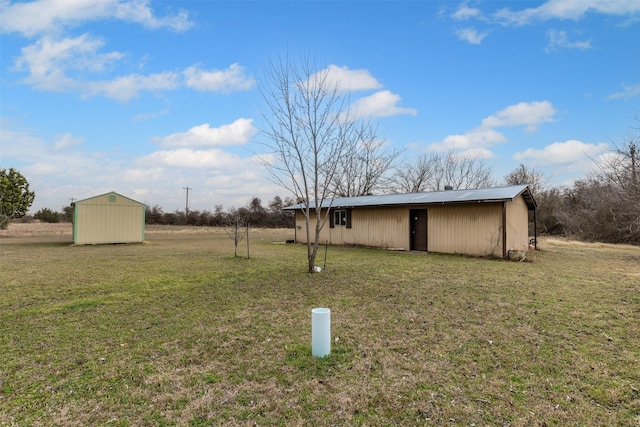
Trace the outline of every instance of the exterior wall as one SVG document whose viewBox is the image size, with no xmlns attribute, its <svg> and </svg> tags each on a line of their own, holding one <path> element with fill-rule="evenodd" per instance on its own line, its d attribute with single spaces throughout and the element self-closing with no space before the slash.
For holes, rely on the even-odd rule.
<svg viewBox="0 0 640 427">
<path fill-rule="evenodd" d="M 476 203 L 474 204 L 463 204 L 432 206 L 428 207 L 428 251 L 447 253 L 455 253 L 479 256 L 493 256 L 502 257 L 502 217 L 503 207 L 502 203 Z"/>
<path fill-rule="evenodd" d="M 405 207 L 382 207 L 378 208 L 358 208 L 352 210 L 352 229 L 344 226 L 337 226 L 330 228 L 328 219 L 320 234 L 320 243 L 328 242 L 333 245 L 352 244 L 385 248 L 398 248 L 409 249 L 409 209 Z M 296 241 L 302 243 L 306 243 L 305 218 L 301 211 L 296 211 Z M 314 239 L 313 231 L 315 227 L 315 213 L 312 211 L 310 225 L 312 229 L 311 241 Z"/>
<path fill-rule="evenodd" d="M 476 203 L 390 207 L 353 208 L 352 213 L 352 229 L 340 225 L 330 229 L 328 219 L 320 235 L 320 243 L 328 242 L 335 245 L 352 244 L 385 248 L 410 249 L 410 209 L 427 209 L 427 251 L 434 252 L 466 254 L 476 256 L 488 256 L 503 257 L 503 215 L 506 215 L 506 249 L 526 250 L 528 246 L 528 211 L 525 199 L 521 196 L 512 201 L 489 203 Z M 301 211 L 296 211 L 296 242 L 306 243 L 305 219 Z M 311 213 L 311 226 L 315 228 L 315 213 Z"/>
<path fill-rule="evenodd" d="M 144 241 L 145 213 L 145 206 L 138 202 L 115 193 L 109 193 L 104 195 L 98 196 L 80 201 L 75 203 L 73 233 L 74 243 L 79 244 L 127 243 Z"/>
<path fill-rule="evenodd" d="M 518 197 L 512 202 L 507 202 L 507 249 L 512 249 L 524 251 L 528 249 L 529 236 L 528 209 L 525 201 L 523 197 Z"/>
</svg>

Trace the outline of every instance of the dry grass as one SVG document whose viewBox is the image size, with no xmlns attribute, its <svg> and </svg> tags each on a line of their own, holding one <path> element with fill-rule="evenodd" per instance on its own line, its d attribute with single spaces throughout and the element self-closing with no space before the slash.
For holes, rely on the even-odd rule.
<svg viewBox="0 0 640 427">
<path fill-rule="evenodd" d="M 36 238 L 48 241 L 68 238 L 71 242 L 72 238 L 72 223 L 59 223 L 55 224 L 34 222 L 35 223 L 10 223 L 7 229 L 0 229 L 0 241 L 5 242 L 20 242 L 26 239 Z"/>
<path fill-rule="evenodd" d="M 144 245 L 69 246 L 71 231 L 39 234 L 14 224 L 0 236 L 0 336 L 0 424 L 5 425 L 389 425 L 640 425 L 640 249 L 636 247 L 543 240 L 533 263 L 517 263 L 432 254 L 409 254 L 359 248 L 328 248 L 327 269 L 316 275 L 305 274 L 306 249 L 302 246 L 272 244 L 292 237 L 292 230 L 251 230 L 251 259 L 233 258 L 233 243 L 223 231 L 208 228 L 148 227 Z M 310 310 L 322 305 L 332 309 L 333 350 L 329 358 L 317 359 L 310 356 Z"/>
</svg>

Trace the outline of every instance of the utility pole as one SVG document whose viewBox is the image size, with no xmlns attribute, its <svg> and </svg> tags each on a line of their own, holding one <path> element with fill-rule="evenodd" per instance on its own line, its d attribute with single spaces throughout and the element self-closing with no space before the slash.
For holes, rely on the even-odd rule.
<svg viewBox="0 0 640 427">
<path fill-rule="evenodd" d="M 186 190 L 186 195 L 185 214 L 185 225 L 188 225 L 188 213 L 189 215 L 188 206 L 189 194 L 189 190 L 191 190 L 193 189 L 187 186 L 188 187 L 184 187 L 182 188 Z"/>
</svg>

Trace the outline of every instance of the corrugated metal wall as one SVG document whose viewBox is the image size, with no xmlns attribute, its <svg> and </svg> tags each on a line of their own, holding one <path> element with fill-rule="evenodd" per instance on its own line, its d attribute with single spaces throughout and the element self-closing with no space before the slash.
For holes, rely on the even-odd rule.
<svg viewBox="0 0 640 427">
<path fill-rule="evenodd" d="M 411 208 L 427 209 L 428 239 L 428 252 L 457 253 L 478 256 L 503 256 L 503 202 L 479 203 L 394 207 L 358 208 L 352 210 L 352 229 L 341 226 L 330 228 L 328 220 L 319 237 L 321 243 L 328 242 L 335 245 L 350 244 L 388 248 L 410 249 L 410 231 L 409 214 Z M 518 197 L 514 202 L 506 202 L 507 234 L 507 248 L 526 249 L 528 245 L 528 211 L 523 197 Z M 301 211 L 296 211 L 296 240 L 301 243 L 306 243 L 305 221 Z M 315 213 L 311 214 L 311 227 L 315 226 Z M 312 231 L 311 240 L 314 236 Z"/>
<path fill-rule="evenodd" d="M 353 244 L 386 248 L 402 248 L 409 249 L 409 209 L 405 207 L 381 207 L 379 208 L 360 208 L 352 210 L 352 228 L 347 228 L 343 225 L 330 228 L 328 220 L 320 234 L 320 242 L 323 243 L 327 241 L 331 244 L 337 245 L 346 244 Z M 306 243 L 305 220 L 301 212 L 296 211 L 296 237 L 298 242 Z M 312 234 L 310 238 L 313 242 L 315 225 L 315 213 L 311 212 L 311 219 Z"/>
<path fill-rule="evenodd" d="M 465 254 L 479 256 L 492 255 L 502 257 L 502 203 L 478 203 L 476 204 L 468 204 L 433 206 L 428 207 L 428 251 Z"/>
<path fill-rule="evenodd" d="M 74 213 L 74 243 L 81 244 L 124 243 L 140 242 L 144 241 L 145 205 L 115 193 L 102 195 L 76 202 Z"/>
<path fill-rule="evenodd" d="M 528 209 L 523 197 L 518 197 L 512 202 L 507 203 L 507 249 L 514 249 L 524 251 L 528 249 L 529 235 L 528 224 Z"/>
</svg>

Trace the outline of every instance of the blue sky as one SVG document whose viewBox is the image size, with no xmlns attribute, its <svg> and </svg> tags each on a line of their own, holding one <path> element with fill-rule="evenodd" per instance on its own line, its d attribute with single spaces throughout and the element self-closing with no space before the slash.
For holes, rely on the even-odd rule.
<svg viewBox="0 0 640 427">
<path fill-rule="evenodd" d="M 468 1 L 238 1 L 42 0 L 21 2 L 0 0 L 0 167 L 15 167 L 27 178 L 37 195 L 31 211 L 46 207 L 57 210 L 75 200 L 113 190 L 168 212 L 185 207 L 185 187 L 189 187 L 189 209 L 212 210 L 221 203 L 225 208 L 245 206 L 254 195 L 261 198 L 265 206 L 275 195 L 290 196 L 272 182 L 255 158 L 265 150 L 259 133 L 264 107 L 258 88 L 267 64 L 284 53 L 294 57 L 307 52 L 351 89 L 350 97 L 361 113 L 376 121 L 387 146 L 402 149 L 406 163 L 422 153 L 453 151 L 483 158 L 492 166 L 497 183 L 520 163 L 542 171 L 552 185 L 569 185 L 593 169 L 595 161 L 631 136 L 640 110 L 640 2 L 633 0 Z"/>
</svg>

